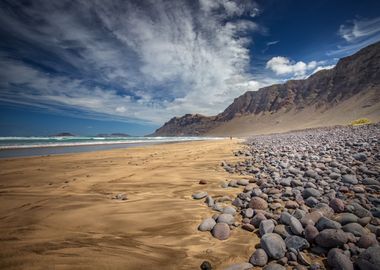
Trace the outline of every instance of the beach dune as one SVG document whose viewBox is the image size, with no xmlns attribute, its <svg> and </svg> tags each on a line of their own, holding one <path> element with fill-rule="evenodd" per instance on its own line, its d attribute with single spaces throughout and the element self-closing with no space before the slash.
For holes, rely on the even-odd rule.
<svg viewBox="0 0 380 270">
<path fill-rule="evenodd" d="M 256 235 L 242 230 L 234 230 L 227 243 L 214 238 L 208 233 L 201 233 L 196 229 L 202 219 L 211 216 L 212 212 L 202 201 L 192 200 L 191 195 L 196 191 L 204 190 L 215 196 L 238 194 L 239 189 L 222 189 L 219 184 L 228 179 L 242 177 L 229 175 L 220 165 L 222 160 L 234 162 L 239 160 L 232 152 L 240 147 L 238 140 L 220 140 L 156 145 L 146 147 L 40 157 L 8 159 L 0 160 L 0 245 L 0 268 L 5 269 L 198 269 L 203 260 L 209 260 L 216 266 L 245 261 L 249 257 L 258 241 Z M 128 196 L 127 200 L 112 199 L 118 193 L 124 193 Z M 209 181 L 206 185 L 199 185 L 200 178 Z"/>
</svg>

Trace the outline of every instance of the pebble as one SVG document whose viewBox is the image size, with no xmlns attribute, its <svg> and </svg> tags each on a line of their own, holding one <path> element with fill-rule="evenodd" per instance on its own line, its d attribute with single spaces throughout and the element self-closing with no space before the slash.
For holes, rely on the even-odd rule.
<svg viewBox="0 0 380 270">
<path fill-rule="evenodd" d="M 212 218 L 208 218 L 204 219 L 200 225 L 199 224 L 198 230 L 203 231 L 211 231 L 216 224 L 215 220 Z"/>
<path fill-rule="evenodd" d="M 259 197 L 253 197 L 250 201 L 249 206 L 250 208 L 255 209 L 260 209 L 264 210 L 268 208 L 268 206 L 267 202 L 263 199 Z"/>
<path fill-rule="evenodd" d="M 286 246 L 284 240 L 278 234 L 272 233 L 267 233 L 261 238 L 260 243 L 261 246 L 265 251 L 270 258 L 277 259 L 284 257 L 286 250 Z"/>
<path fill-rule="evenodd" d="M 327 260 L 328 264 L 332 269 L 341 270 L 354 270 L 354 268 L 353 264 L 350 259 L 350 257 L 346 256 L 343 252 L 343 251 L 337 248 L 332 248 L 328 253 Z"/>
<path fill-rule="evenodd" d="M 217 223 L 213 228 L 211 232 L 214 237 L 220 240 L 225 240 L 229 238 L 230 234 L 230 229 L 228 225 L 229 224 L 223 223 Z"/>
<path fill-rule="evenodd" d="M 337 222 L 332 220 L 325 217 L 321 217 L 317 223 L 315 227 L 319 230 L 317 231 L 321 231 L 325 229 L 341 229 L 342 225 L 341 224 Z"/>
<path fill-rule="evenodd" d="M 222 213 L 227 214 L 234 215 L 232 216 L 236 215 L 236 209 L 234 207 L 230 206 L 226 206 L 223 210 Z"/>
<path fill-rule="evenodd" d="M 318 234 L 315 239 L 316 243 L 322 247 L 327 248 L 331 248 L 343 246 L 348 241 L 348 237 L 345 232 L 341 230 L 331 229 L 325 229 Z"/>
<path fill-rule="evenodd" d="M 380 268 L 380 246 L 373 246 L 375 247 L 370 247 L 360 254 L 356 262 L 360 270 L 379 270 Z"/>
<path fill-rule="evenodd" d="M 330 200 L 329 205 L 334 211 L 335 213 L 339 213 L 344 211 L 345 207 L 345 205 L 343 201 L 342 200 L 338 198 L 333 198 L 335 199 Z"/>
<path fill-rule="evenodd" d="M 292 232 L 297 235 L 302 235 L 304 230 L 302 225 L 300 221 L 294 217 L 291 217 L 290 220 L 289 225 L 291 229 Z"/>
<path fill-rule="evenodd" d="M 264 249 L 259 248 L 258 250 L 257 248 L 250 258 L 249 261 L 253 266 L 258 266 L 262 267 L 266 265 L 268 261 L 268 256 L 264 250 Z"/>
<path fill-rule="evenodd" d="M 290 235 L 285 239 L 285 243 L 288 249 L 292 249 L 291 248 L 297 251 L 305 249 L 310 247 L 309 243 L 308 242 L 305 238 L 298 236 L 294 235 Z"/>
<path fill-rule="evenodd" d="M 217 219 L 217 223 L 225 223 L 231 225 L 235 222 L 235 218 L 230 214 L 220 214 Z"/>
<path fill-rule="evenodd" d="M 200 200 L 198 199 L 202 199 L 204 198 L 208 195 L 207 192 L 200 191 L 200 192 L 195 193 L 192 195 L 193 199 Z"/>
<path fill-rule="evenodd" d="M 353 185 L 358 184 L 358 181 L 356 177 L 354 176 L 356 175 L 351 175 L 345 174 L 347 175 L 343 175 L 342 178 L 342 182 L 347 184 L 351 184 Z"/>
<path fill-rule="evenodd" d="M 356 223 L 351 223 L 347 224 L 342 227 L 343 231 L 352 233 L 353 234 L 356 236 L 362 236 L 364 234 L 368 233 L 365 228 L 363 228 L 360 224 Z"/>
<path fill-rule="evenodd" d="M 369 234 L 363 234 L 359 239 L 357 243 L 357 245 L 358 247 L 367 249 L 368 248 L 371 246 L 375 246 L 378 245 L 378 242 L 376 238 L 376 235 L 372 233 L 367 233 Z"/>
<path fill-rule="evenodd" d="M 269 219 L 270 220 L 264 220 L 260 223 L 259 230 L 260 235 L 262 236 L 268 233 L 272 233 L 274 229 L 275 226 L 273 220 Z"/>
<path fill-rule="evenodd" d="M 305 227 L 305 236 L 306 240 L 310 242 L 310 243 L 314 242 L 314 240 L 317 236 L 319 233 L 318 229 L 314 226 L 310 224 Z"/>
</svg>

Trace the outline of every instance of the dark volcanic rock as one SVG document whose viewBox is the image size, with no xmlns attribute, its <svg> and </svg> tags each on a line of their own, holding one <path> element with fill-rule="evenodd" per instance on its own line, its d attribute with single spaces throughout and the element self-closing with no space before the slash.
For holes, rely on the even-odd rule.
<svg viewBox="0 0 380 270">
<path fill-rule="evenodd" d="M 332 248 L 328 253 L 328 255 L 327 260 L 329 265 L 332 269 L 339 270 L 354 270 L 354 268 L 353 264 L 348 256 L 345 255 L 342 250 L 336 248 Z"/>
<path fill-rule="evenodd" d="M 292 248 L 298 251 L 298 250 L 302 250 L 310 247 L 310 246 L 307 240 L 299 236 L 294 235 L 290 235 L 285 239 L 285 243 L 288 249 Z"/>
<path fill-rule="evenodd" d="M 284 240 L 278 234 L 272 233 L 266 233 L 261 239 L 260 244 L 263 249 L 264 249 L 268 256 L 274 259 L 279 259 L 283 257 L 284 257 L 286 250 L 286 246 Z"/>
<path fill-rule="evenodd" d="M 316 243 L 322 247 L 327 248 L 331 248 L 343 246 L 343 244 L 347 243 L 348 239 L 346 233 L 341 230 L 331 229 L 326 229 L 322 231 L 321 231 L 315 239 Z"/>
<path fill-rule="evenodd" d="M 361 270 L 376 270 L 380 269 L 380 246 L 375 246 L 377 247 L 369 247 L 368 249 L 361 253 L 356 263 L 358 265 Z"/>
</svg>

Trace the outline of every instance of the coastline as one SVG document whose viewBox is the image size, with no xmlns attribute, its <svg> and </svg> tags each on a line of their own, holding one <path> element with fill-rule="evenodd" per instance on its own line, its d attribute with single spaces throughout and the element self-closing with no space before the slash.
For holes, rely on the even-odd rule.
<svg viewBox="0 0 380 270">
<path fill-rule="evenodd" d="M 177 143 L 195 141 L 210 141 L 223 139 L 225 138 L 209 137 L 204 137 L 194 138 L 186 137 L 177 139 L 168 137 L 169 138 L 161 138 L 157 140 L 149 140 L 143 141 L 139 140 L 129 141 L 114 141 L 92 142 L 81 143 L 77 144 L 69 143 L 34 145 L 1 146 L 0 147 L 0 159 L 8 158 L 33 157 L 51 155 L 57 155 L 75 153 L 103 151 L 115 149 L 124 149 L 136 147 L 140 147 L 161 144 Z"/>
<path fill-rule="evenodd" d="M 239 189 L 224 189 L 219 186 L 222 181 L 243 178 L 229 174 L 220 166 L 221 161 L 236 162 L 241 159 L 232 153 L 241 147 L 239 139 L 189 142 L 169 143 L 130 148 L 38 157 L 0 159 L 1 180 L 0 217 L 2 221 L 0 225 L 1 243 L 4 248 L 0 252 L 0 268 L 15 269 L 34 269 L 47 268 L 53 265 L 63 269 L 90 269 L 99 268 L 122 269 L 153 268 L 164 269 L 197 269 L 203 260 L 211 260 L 215 266 L 223 266 L 246 259 L 253 250 L 259 239 L 242 230 L 234 230 L 227 244 L 214 238 L 209 234 L 198 232 L 197 227 L 202 219 L 212 215 L 212 211 L 201 201 L 195 201 L 190 197 L 195 191 L 206 190 L 216 197 L 226 195 L 235 196 Z M 125 201 L 111 199 L 118 193 L 126 193 L 129 198 Z M 208 185 L 199 185 L 200 178 L 208 181 Z"/>
</svg>

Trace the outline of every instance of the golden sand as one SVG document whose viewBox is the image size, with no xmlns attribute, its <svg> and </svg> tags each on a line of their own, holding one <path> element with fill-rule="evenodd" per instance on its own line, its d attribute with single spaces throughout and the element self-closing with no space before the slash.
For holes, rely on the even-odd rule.
<svg viewBox="0 0 380 270">
<path fill-rule="evenodd" d="M 219 241 L 206 232 L 198 232 L 197 227 L 203 218 L 212 216 L 213 212 L 201 201 L 192 200 L 191 196 L 194 192 L 203 190 L 214 196 L 221 195 L 236 195 L 241 189 L 224 189 L 219 186 L 224 180 L 243 177 L 228 174 L 220 165 L 221 161 L 237 162 L 238 158 L 234 157 L 233 151 L 241 147 L 239 141 L 222 140 L 218 141 L 191 142 L 155 145 L 154 146 L 75 154 L 0 160 L 0 268 L 5 269 L 198 269 L 203 260 L 208 260 L 218 267 L 227 265 L 234 262 L 246 262 L 258 241 L 257 235 L 238 229 L 233 230 L 231 237 L 225 241 Z M 125 201 L 111 199 L 117 193 L 126 193 L 129 199 Z M 209 181 L 206 185 L 199 185 L 200 178 Z"/>
</svg>

